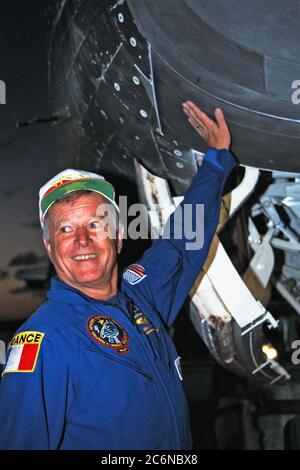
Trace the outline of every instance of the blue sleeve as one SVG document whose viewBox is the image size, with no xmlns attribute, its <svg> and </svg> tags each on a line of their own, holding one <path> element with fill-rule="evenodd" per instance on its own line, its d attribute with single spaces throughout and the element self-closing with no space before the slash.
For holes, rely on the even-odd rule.
<svg viewBox="0 0 300 470">
<path fill-rule="evenodd" d="M 227 177 L 236 164 L 232 155 L 225 149 L 219 150 L 209 148 L 200 167 L 184 197 L 183 201 L 170 217 L 169 222 L 170 236 L 168 240 L 162 237 L 155 241 L 133 268 L 133 275 L 140 275 L 140 280 L 136 281 L 128 269 L 123 276 L 124 282 L 129 281 L 130 287 L 134 291 L 135 297 L 145 300 L 151 304 L 161 316 L 166 325 L 170 326 L 174 321 L 193 285 L 207 257 L 210 245 L 218 224 L 223 189 Z M 178 218 L 178 211 L 184 212 L 189 207 L 186 218 Z M 186 237 L 185 229 L 189 224 L 190 232 L 196 235 Z M 199 209 L 196 205 L 203 205 L 204 213 Z M 141 269 L 144 270 L 145 275 L 141 276 Z"/>
<path fill-rule="evenodd" d="M 4 450 L 25 449 L 23 450 L 41 449 L 45 450 L 52 449 L 58 449 L 64 428 L 68 374 L 62 356 L 59 352 L 55 341 L 49 341 L 49 336 L 45 334 L 37 359 L 35 368 L 33 372 L 5 372 L 0 385 L 0 449 Z"/>
</svg>

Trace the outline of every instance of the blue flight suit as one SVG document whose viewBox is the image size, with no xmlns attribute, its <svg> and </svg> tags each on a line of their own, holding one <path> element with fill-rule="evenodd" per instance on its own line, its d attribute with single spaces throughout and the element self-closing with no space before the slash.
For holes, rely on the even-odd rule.
<svg viewBox="0 0 300 470">
<path fill-rule="evenodd" d="M 130 266 L 124 272 L 117 295 L 108 301 L 101 301 L 90 298 L 54 277 L 46 301 L 22 326 L 12 341 L 10 352 L 0 387 L 0 449 L 190 449 L 192 445 L 187 404 L 183 391 L 178 354 L 167 331 L 174 321 L 205 260 L 218 223 L 222 192 L 226 178 L 236 163 L 227 150 L 209 149 L 181 204 L 193 204 L 193 218 L 196 203 L 204 205 L 204 243 L 202 249 L 186 251 L 186 239 L 157 239 L 136 264 Z"/>
</svg>

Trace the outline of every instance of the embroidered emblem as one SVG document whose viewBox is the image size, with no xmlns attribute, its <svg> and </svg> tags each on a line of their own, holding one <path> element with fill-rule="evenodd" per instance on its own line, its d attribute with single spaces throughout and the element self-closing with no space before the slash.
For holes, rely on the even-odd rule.
<svg viewBox="0 0 300 470">
<path fill-rule="evenodd" d="M 37 331 L 24 331 L 14 336 L 9 345 L 9 354 L 5 369 L 3 372 L 3 374 L 11 372 L 34 372 L 40 348 L 44 335 L 44 333 Z"/>
<path fill-rule="evenodd" d="M 129 342 L 129 336 L 121 326 L 113 319 L 107 316 L 101 315 L 96 315 L 89 318 L 87 324 L 87 328 L 90 335 L 95 340 L 99 343 L 103 345 L 114 349 L 120 354 L 128 353 L 130 350 L 127 346 Z"/>
<path fill-rule="evenodd" d="M 126 281 L 132 285 L 134 285 L 138 283 L 144 279 L 147 275 L 145 271 L 144 267 L 138 264 L 133 264 L 129 266 L 128 266 L 124 272 L 123 277 Z"/>
<path fill-rule="evenodd" d="M 139 308 L 135 306 L 134 320 L 138 326 L 139 325 L 142 328 L 144 335 L 147 335 L 156 331 L 156 329 L 150 322 L 145 314 Z"/>
</svg>

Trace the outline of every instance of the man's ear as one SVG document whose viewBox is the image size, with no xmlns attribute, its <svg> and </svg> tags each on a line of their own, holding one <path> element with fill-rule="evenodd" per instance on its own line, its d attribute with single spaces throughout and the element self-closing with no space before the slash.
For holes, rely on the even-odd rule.
<svg viewBox="0 0 300 470">
<path fill-rule="evenodd" d="M 50 258 L 51 263 L 52 261 L 52 252 L 51 245 L 50 241 L 43 238 L 43 242 L 49 258 Z"/>
<path fill-rule="evenodd" d="M 124 230 L 124 226 L 120 221 L 119 226 L 119 228 L 117 238 L 117 253 L 120 254 L 122 249 L 123 244 Z"/>
</svg>

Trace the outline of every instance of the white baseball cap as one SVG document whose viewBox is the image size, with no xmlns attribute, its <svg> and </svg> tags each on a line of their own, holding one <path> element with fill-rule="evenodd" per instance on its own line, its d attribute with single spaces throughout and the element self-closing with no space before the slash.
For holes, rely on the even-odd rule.
<svg viewBox="0 0 300 470">
<path fill-rule="evenodd" d="M 102 176 L 91 172 L 80 170 L 70 169 L 66 169 L 56 175 L 40 188 L 39 193 L 39 210 L 40 222 L 42 229 L 44 226 L 44 217 L 51 206 L 58 200 L 62 198 L 67 194 L 75 191 L 84 190 L 94 191 L 100 194 L 110 201 L 114 205 L 119 213 L 119 208 L 115 201 L 115 191 L 113 186 Z"/>
</svg>

